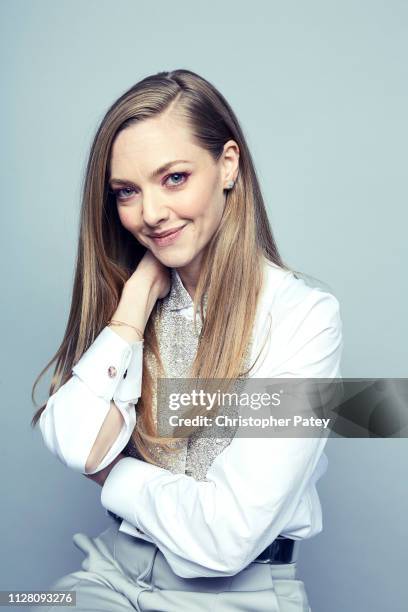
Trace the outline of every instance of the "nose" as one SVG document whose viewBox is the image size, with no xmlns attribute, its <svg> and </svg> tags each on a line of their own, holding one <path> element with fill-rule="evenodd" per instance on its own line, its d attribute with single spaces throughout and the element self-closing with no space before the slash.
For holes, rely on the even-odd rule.
<svg viewBox="0 0 408 612">
<path fill-rule="evenodd" d="M 166 205 L 161 198 L 156 195 L 152 194 L 144 195 L 142 205 L 142 214 L 144 222 L 148 225 L 153 227 L 159 224 L 168 219 L 168 209 Z"/>
</svg>

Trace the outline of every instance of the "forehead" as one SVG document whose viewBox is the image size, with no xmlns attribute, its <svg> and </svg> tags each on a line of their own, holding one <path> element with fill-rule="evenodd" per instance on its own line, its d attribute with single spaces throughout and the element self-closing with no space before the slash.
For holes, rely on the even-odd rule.
<svg viewBox="0 0 408 612">
<path fill-rule="evenodd" d="M 163 163 L 175 159 L 181 159 L 197 161 L 209 153 L 195 142 L 188 124 L 173 115 L 164 115 L 158 117 L 150 118 L 131 125 L 117 135 L 112 146 L 110 165 L 111 175 L 115 176 L 137 169 L 146 175 Z"/>
</svg>

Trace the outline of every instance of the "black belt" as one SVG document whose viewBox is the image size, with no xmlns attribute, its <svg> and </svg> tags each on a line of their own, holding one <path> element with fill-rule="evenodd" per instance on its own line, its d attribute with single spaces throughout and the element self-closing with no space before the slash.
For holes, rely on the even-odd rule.
<svg viewBox="0 0 408 612">
<path fill-rule="evenodd" d="M 253 561 L 259 563 L 284 564 L 297 562 L 298 556 L 298 551 L 300 542 L 283 536 L 278 536 L 263 552 Z"/>
<path fill-rule="evenodd" d="M 284 564 L 296 562 L 298 557 L 298 550 L 300 542 L 283 536 L 278 536 L 277 538 L 262 551 L 254 561 L 258 563 Z M 107 510 L 107 514 L 120 523 L 123 519 L 111 511 Z"/>
</svg>

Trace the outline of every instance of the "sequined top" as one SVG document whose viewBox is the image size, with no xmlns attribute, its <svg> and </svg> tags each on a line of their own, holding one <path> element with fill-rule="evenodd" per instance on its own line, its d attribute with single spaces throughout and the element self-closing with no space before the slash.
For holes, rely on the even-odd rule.
<svg viewBox="0 0 408 612">
<path fill-rule="evenodd" d="M 197 351 L 199 335 L 202 327 L 202 321 L 198 311 L 196 329 L 194 327 L 193 312 L 194 304 L 190 295 L 184 286 L 177 271 L 172 267 L 171 272 L 171 287 L 167 296 L 160 301 L 155 327 L 161 359 L 166 376 L 170 378 L 180 378 L 187 377 Z M 193 477 L 197 480 L 206 480 L 206 473 L 214 460 L 231 442 L 233 434 L 219 438 L 210 435 L 208 431 L 203 435 L 204 430 L 198 430 L 189 437 L 178 440 L 172 444 L 180 450 L 169 452 L 157 445 L 151 445 L 151 450 L 160 467 L 167 469 L 174 473 L 182 473 Z M 131 438 L 123 451 L 125 455 L 143 459 L 139 454 Z M 146 357 L 150 369 L 157 376 L 157 371 L 153 355 L 147 353 Z M 157 398 L 154 384 L 153 399 L 153 417 L 157 424 Z M 251 342 L 244 363 L 244 368 L 248 367 L 248 359 L 250 352 Z M 207 295 L 204 295 L 204 317 L 206 312 Z"/>
</svg>

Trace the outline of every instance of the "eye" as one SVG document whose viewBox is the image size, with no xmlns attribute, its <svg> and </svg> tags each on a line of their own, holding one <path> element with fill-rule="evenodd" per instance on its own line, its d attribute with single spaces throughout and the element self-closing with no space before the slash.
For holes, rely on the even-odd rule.
<svg viewBox="0 0 408 612">
<path fill-rule="evenodd" d="M 186 182 L 189 175 L 189 173 L 185 172 L 177 172 L 171 174 L 166 177 L 165 181 L 166 183 L 168 179 L 176 177 L 176 179 L 180 177 L 185 180 L 179 181 L 181 180 L 176 180 L 176 183 L 172 183 L 174 184 L 169 186 L 172 188 L 185 183 Z"/>
<path fill-rule="evenodd" d="M 118 200 L 122 201 L 128 199 L 131 195 L 131 193 L 135 191 L 133 188 L 129 187 L 125 187 L 123 188 L 113 189 L 109 189 L 109 193 L 115 197 Z"/>
<path fill-rule="evenodd" d="M 119 188 L 109 188 L 107 191 L 119 201 L 125 201 L 131 198 L 135 192 L 134 188 L 130 186 Z M 190 173 L 186 172 L 177 172 L 168 175 L 163 182 L 166 183 L 170 179 L 176 182 L 168 183 L 169 189 L 174 189 L 186 182 Z"/>
</svg>

